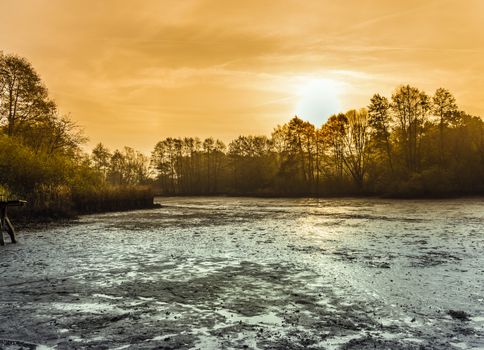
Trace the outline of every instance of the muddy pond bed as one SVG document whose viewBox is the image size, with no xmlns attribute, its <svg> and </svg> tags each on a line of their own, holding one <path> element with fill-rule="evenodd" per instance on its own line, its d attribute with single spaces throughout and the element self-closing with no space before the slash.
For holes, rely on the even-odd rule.
<svg viewBox="0 0 484 350">
<path fill-rule="evenodd" d="M 0 247 L 0 349 L 334 349 L 484 349 L 484 199 L 424 200 L 338 199 L 266 199 L 222 198 L 157 198 L 162 207 L 158 209 L 85 216 L 72 223 L 19 231 L 17 244 Z"/>
</svg>

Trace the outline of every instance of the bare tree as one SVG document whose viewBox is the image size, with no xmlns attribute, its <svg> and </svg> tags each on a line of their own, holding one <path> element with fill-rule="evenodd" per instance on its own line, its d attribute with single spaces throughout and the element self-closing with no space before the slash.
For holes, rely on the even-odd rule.
<svg viewBox="0 0 484 350">
<path fill-rule="evenodd" d="M 371 99 L 368 108 L 368 125 L 371 129 L 373 138 L 378 148 L 384 149 L 390 169 L 393 173 L 392 149 L 391 146 L 390 137 L 391 131 L 390 127 L 391 123 L 390 108 L 390 104 L 387 98 L 376 93 Z"/>
<path fill-rule="evenodd" d="M 454 96 L 447 90 L 443 88 L 440 88 L 436 90 L 432 100 L 433 102 L 433 112 L 439 120 L 439 160 L 441 167 L 444 162 L 444 130 L 449 124 L 453 122 L 458 109 Z"/>
<path fill-rule="evenodd" d="M 46 115 L 52 114 L 55 109 L 55 105 L 53 101 L 49 100 L 47 91 L 40 78 L 29 62 L 25 59 L 14 55 L 0 55 L 0 117 L 2 122 L 6 124 L 7 134 L 11 136 L 15 135 L 17 128 L 21 127 L 24 123 L 36 121 Z"/>
<path fill-rule="evenodd" d="M 407 170 L 414 171 L 418 170 L 420 163 L 420 144 L 424 122 L 426 121 L 431 107 L 430 98 L 422 90 L 406 85 L 397 89 L 392 96 L 391 108 L 395 117 L 398 122 L 398 126 L 400 138 L 400 144 L 403 149 Z"/>
<path fill-rule="evenodd" d="M 112 155 L 109 150 L 109 149 L 105 147 L 102 143 L 98 143 L 92 151 L 91 159 L 94 164 L 94 166 L 99 172 L 103 174 L 103 177 L 105 180 L 111 164 L 110 163 Z"/>
<path fill-rule="evenodd" d="M 343 161 L 347 170 L 353 179 L 358 188 L 363 188 L 368 158 L 368 141 L 369 137 L 368 118 L 368 113 L 366 109 L 360 109 L 359 111 L 351 110 L 345 114 L 347 122 L 345 126 L 345 134 L 343 139 L 345 144 L 344 151 Z"/>
</svg>

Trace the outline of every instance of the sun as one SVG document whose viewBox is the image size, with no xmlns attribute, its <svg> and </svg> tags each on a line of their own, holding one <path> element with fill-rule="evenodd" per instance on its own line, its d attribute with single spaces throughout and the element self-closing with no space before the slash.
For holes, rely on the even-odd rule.
<svg viewBox="0 0 484 350">
<path fill-rule="evenodd" d="M 325 123 L 330 115 L 340 112 L 341 108 L 340 101 L 338 96 L 341 91 L 341 83 L 328 79 L 311 79 L 303 78 L 300 83 L 297 84 L 296 93 L 298 97 L 294 113 L 299 117 L 312 123 L 319 128 L 324 123 Z"/>
</svg>

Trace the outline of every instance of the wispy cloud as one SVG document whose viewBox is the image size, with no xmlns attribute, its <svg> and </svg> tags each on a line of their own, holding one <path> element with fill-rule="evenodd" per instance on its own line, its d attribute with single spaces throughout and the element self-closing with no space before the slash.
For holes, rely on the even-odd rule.
<svg viewBox="0 0 484 350">
<path fill-rule="evenodd" d="M 168 0 L 164 1 L 146 0 L 136 4 L 114 0 L 87 2 L 79 0 L 5 0 L 0 3 L 0 49 L 28 57 L 41 74 L 61 107 L 83 125 L 94 143 L 103 138 L 116 147 L 129 143 L 148 150 L 160 137 L 172 135 L 213 135 L 228 139 L 241 133 L 263 133 L 290 117 L 297 99 L 294 82 L 302 77 L 333 80 L 343 87 L 339 96 L 342 108 L 364 106 L 373 92 L 389 94 L 398 83 L 412 83 L 430 92 L 443 85 L 455 93 L 459 103 L 473 113 L 484 114 L 481 92 L 484 87 L 484 2 L 477 0 L 408 1 L 402 2 L 377 0 L 313 1 L 285 0 L 281 2 L 249 0 L 239 3 L 216 0 Z M 107 136 L 102 126 L 114 129 Z"/>
</svg>

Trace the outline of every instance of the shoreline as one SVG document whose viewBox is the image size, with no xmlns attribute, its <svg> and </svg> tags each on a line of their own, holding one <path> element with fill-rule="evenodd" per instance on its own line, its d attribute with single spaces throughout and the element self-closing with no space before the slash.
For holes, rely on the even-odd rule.
<svg viewBox="0 0 484 350">
<path fill-rule="evenodd" d="M 480 194 L 470 194 L 426 195 L 386 195 L 352 194 L 330 195 L 277 195 L 255 194 L 158 194 L 154 195 L 154 198 L 172 198 L 177 197 L 184 198 L 193 197 L 198 198 L 209 197 L 218 198 L 244 198 L 277 199 L 343 199 L 347 198 L 364 199 L 381 199 L 404 200 L 429 200 L 444 199 L 444 200 L 472 198 L 482 198 L 484 201 L 484 193 Z"/>
<path fill-rule="evenodd" d="M 50 213 L 50 215 L 35 214 L 27 213 L 22 215 L 22 209 L 16 210 L 9 213 L 9 216 L 12 220 L 15 226 L 23 228 L 45 224 L 68 223 L 78 220 L 81 216 L 110 213 L 119 212 L 126 212 L 140 210 L 155 209 L 163 207 L 158 203 L 154 202 L 155 198 L 154 196 L 152 205 L 134 206 L 136 207 L 117 208 L 110 210 L 109 209 L 103 210 L 82 212 L 66 213 Z"/>
<path fill-rule="evenodd" d="M 316 200 L 337 199 L 357 199 L 402 201 L 427 201 L 440 200 L 444 201 L 462 199 L 482 199 L 484 202 L 484 194 L 436 196 L 394 196 L 372 195 L 343 195 L 321 196 L 299 195 L 301 196 L 289 196 L 245 194 L 236 195 L 232 194 L 213 194 L 209 195 L 183 194 L 185 195 L 178 194 L 162 195 L 158 194 L 153 196 L 153 204 L 147 205 L 91 211 L 81 211 L 73 213 L 62 213 L 58 212 L 46 214 L 33 214 L 28 212 L 25 214 L 21 213 L 25 209 L 13 209 L 9 214 L 15 227 L 21 229 L 34 228 L 39 225 L 62 224 L 68 224 L 74 222 L 83 216 L 109 213 L 156 209 L 165 207 L 162 201 L 163 198 L 244 198 L 252 199 L 286 199 L 290 200 L 299 199 L 312 199 Z"/>
</svg>

